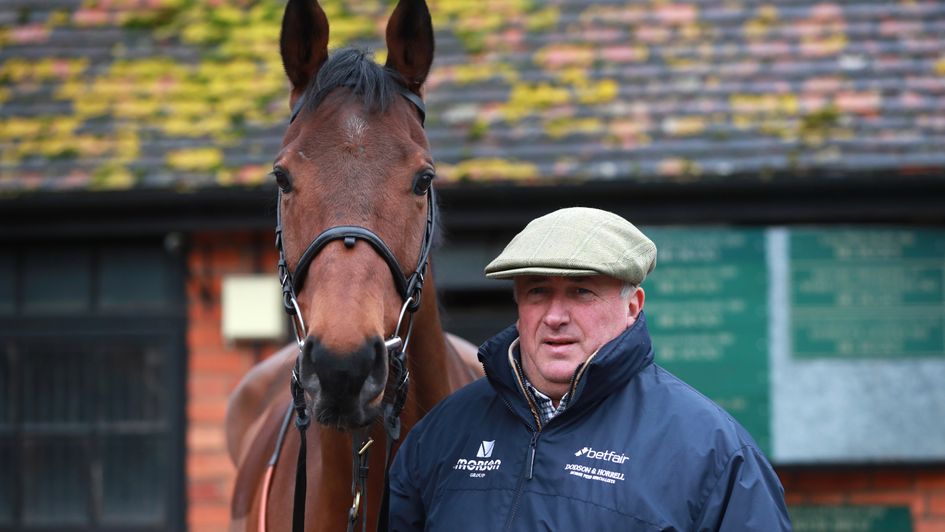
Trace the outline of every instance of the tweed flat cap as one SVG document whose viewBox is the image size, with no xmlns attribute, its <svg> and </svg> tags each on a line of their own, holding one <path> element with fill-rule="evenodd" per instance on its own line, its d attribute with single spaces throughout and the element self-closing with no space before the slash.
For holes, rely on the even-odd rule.
<svg viewBox="0 0 945 532">
<path fill-rule="evenodd" d="M 654 268 L 656 261 L 656 245 L 632 224 L 623 218 L 610 212 L 592 208 L 574 207 L 555 211 L 530 222 L 485 269 L 486 278 L 505 279 L 523 275 L 582 276 L 602 274 L 639 285 Z"/>
</svg>

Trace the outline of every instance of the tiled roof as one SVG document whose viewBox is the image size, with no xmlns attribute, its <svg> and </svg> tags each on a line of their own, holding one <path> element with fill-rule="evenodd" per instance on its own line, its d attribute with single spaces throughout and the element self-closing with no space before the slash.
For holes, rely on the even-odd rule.
<svg viewBox="0 0 945 532">
<path fill-rule="evenodd" d="M 769 4 L 746 0 L 648 1 L 430 0 L 437 37 L 437 56 L 427 90 L 429 135 L 443 183 L 502 180 L 548 183 L 594 180 L 687 181 L 745 177 L 761 182 L 805 176 L 834 180 L 871 174 L 891 180 L 914 174 L 945 178 L 945 4 L 935 0 L 820 2 L 802 0 Z M 183 190 L 259 184 L 278 148 L 287 114 L 287 88 L 278 53 L 278 30 L 284 2 L 241 0 L 1 0 L 0 11 L 0 192 L 150 188 Z M 326 1 L 333 47 L 359 43 L 384 52 L 380 37 L 390 5 L 382 0 Z"/>
</svg>

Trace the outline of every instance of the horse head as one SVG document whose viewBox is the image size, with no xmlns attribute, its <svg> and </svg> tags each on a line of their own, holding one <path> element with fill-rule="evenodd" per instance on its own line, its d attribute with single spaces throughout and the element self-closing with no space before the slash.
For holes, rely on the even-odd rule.
<svg viewBox="0 0 945 532">
<path fill-rule="evenodd" d="M 290 0 L 285 10 L 280 41 L 282 61 L 291 84 L 290 103 L 292 118 L 271 172 L 279 187 L 277 241 L 282 255 L 280 267 L 287 309 L 294 316 L 300 351 L 295 375 L 317 422 L 344 430 L 366 427 L 379 416 L 384 395 L 389 392 L 389 368 L 407 338 L 411 313 L 417 310 L 432 236 L 435 204 L 432 188 L 435 168 L 423 126 L 423 105 L 420 91 L 433 60 L 434 42 L 429 10 L 423 0 L 399 0 L 385 30 L 389 57 L 382 67 L 366 52 L 348 48 L 328 54 L 328 19 L 319 4 L 310 0 Z"/>
</svg>

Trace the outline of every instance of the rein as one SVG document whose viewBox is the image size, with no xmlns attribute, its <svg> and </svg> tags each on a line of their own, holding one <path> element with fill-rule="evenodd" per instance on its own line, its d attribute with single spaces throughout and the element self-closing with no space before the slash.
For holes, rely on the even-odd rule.
<svg viewBox="0 0 945 532">
<path fill-rule="evenodd" d="M 306 491 L 306 431 L 311 421 L 300 379 L 301 358 L 307 332 L 296 296 L 302 289 L 309 266 L 321 250 L 331 241 L 342 240 L 346 248 L 352 248 L 359 239 L 368 243 L 389 267 L 395 286 L 403 301 L 397 323 L 390 337 L 385 340 L 389 364 L 388 381 L 382 402 L 383 424 L 386 436 L 385 457 L 385 485 L 384 498 L 378 520 L 378 530 L 387 529 L 386 509 L 389 497 L 387 478 L 393 444 L 400 438 L 400 415 L 407 397 L 409 375 L 406 362 L 406 351 L 413 328 L 413 315 L 419 309 L 424 280 L 435 229 L 436 205 L 433 188 L 427 192 L 427 216 L 424 234 L 416 267 L 409 276 L 404 273 L 390 248 L 376 233 L 365 227 L 344 225 L 328 228 L 315 237 L 301 256 L 294 272 L 289 269 L 283 247 L 281 201 L 277 201 L 276 246 L 279 252 L 278 273 L 283 292 L 283 307 L 291 319 L 299 350 L 290 385 L 292 400 L 284 419 L 274 453 L 269 463 L 268 480 L 280 452 L 292 412 L 296 414 L 295 424 L 300 433 L 300 445 L 297 464 L 293 514 L 293 532 L 304 532 L 304 522 Z M 360 509 L 367 507 L 367 484 L 369 451 L 374 442 L 368 435 L 369 428 L 352 432 L 352 505 L 348 513 L 348 532 L 353 532 L 360 517 L 363 532 L 367 530 L 367 512 Z M 425 105 L 415 93 L 398 86 L 399 94 L 409 101 L 419 112 L 421 126 L 425 120 Z M 265 482 L 258 530 L 265 530 L 265 515 L 269 484 Z M 294 105 L 289 124 L 295 120 L 303 108 L 304 96 Z M 406 332 L 401 335 L 406 317 Z"/>
</svg>

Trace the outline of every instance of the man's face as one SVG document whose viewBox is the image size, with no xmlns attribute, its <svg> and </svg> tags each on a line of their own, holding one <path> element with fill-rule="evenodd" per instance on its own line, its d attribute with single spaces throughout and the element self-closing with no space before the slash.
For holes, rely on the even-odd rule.
<svg viewBox="0 0 945 532">
<path fill-rule="evenodd" d="M 643 304 L 643 290 L 638 289 L 627 298 L 620 295 L 622 282 L 609 276 L 597 275 L 586 277 L 536 276 L 515 277 L 515 290 L 518 307 L 518 327 L 523 368 L 530 383 L 556 401 L 566 392 L 577 366 L 600 347 L 620 334 L 634 322 Z"/>
</svg>

